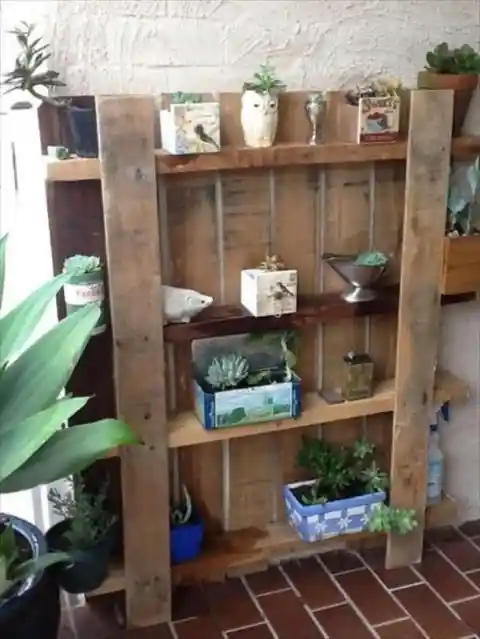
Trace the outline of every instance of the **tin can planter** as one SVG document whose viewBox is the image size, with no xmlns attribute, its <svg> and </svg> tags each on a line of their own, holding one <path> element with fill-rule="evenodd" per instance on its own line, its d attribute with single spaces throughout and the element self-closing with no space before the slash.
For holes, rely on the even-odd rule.
<svg viewBox="0 0 480 639">
<path fill-rule="evenodd" d="M 72 564 L 61 564 L 54 566 L 51 570 L 61 587 L 66 591 L 73 594 L 86 593 L 96 589 L 104 582 L 108 575 L 110 558 L 116 543 L 118 530 L 117 526 L 112 526 L 104 536 L 100 538 L 96 544 L 87 549 L 70 549 L 64 536 L 70 526 L 70 520 L 67 519 L 53 526 L 46 534 L 49 549 L 53 551 L 61 550 L 68 553 L 72 560 Z"/>
<path fill-rule="evenodd" d="M 91 256 L 76 255 L 67 259 L 64 264 L 63 272 L 71 274 L 69 282 L 64 285 L 64 293 L 67 315 L 76 312 L 81 308 L 89 304 L 96 303 L 100 305 L 101 309 L 101 314 L 92 335 L 97 335 L 105 331 L 106 327 L 105 303 L 104 270 L 99 257 Z"/>
<path fill-rule="evenodd" d="M 314 485 L 315 480 L 287 484 L 284 488 L 284 497 L 288 519 L 290 524 L 295 530 L 302 541 L 311 543 L 343 535 L 358 533 L 368 530 L 369 517 L 376 508 L 386 500 L 386 493 L 382 491 L 325 503 L 327 504 L 304 505 L 297 498 L 297 494 L 304 487 L 308 488 Z"/>
</svg>

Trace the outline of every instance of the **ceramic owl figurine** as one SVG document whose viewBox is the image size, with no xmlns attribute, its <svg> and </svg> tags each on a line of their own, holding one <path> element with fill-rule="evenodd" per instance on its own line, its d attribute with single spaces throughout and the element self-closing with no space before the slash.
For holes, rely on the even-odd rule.
<svg viewBox="0 0 480 639">
<path fill-rule="evenodd" d="M 241 123 L 244 137 L 245 145 L 249 147 L 258 148 L 272 146 L 276 135 L 278 120 L 278 96 L 267 92 L 262 93 L 252 90 L 247 90 L 242 94 L 241 103 Z"/>
<path fill-rule="evenodd" d="M 203 310 L 209 307 L 213 302 L 213 298 L 202 294 L 193 290 L 163 285 L 163 323 L 188 323 L 195 316 Z"/>
</svg>

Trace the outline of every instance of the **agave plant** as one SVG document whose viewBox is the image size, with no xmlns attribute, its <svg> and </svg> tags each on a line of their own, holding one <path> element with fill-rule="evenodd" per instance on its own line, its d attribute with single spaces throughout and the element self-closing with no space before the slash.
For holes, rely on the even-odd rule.
<svg viewBox="0 0 480 639">
<path fill-rule="evenodd" d="M 245 357 L 235 354 L 230 354 L 214 358 L 210 365 L 205 379 L 213 388 L 221 390 L 237 387 L 241 382 L 247 378 L 249 370 L 248 362 Z"/>
<path fill-rule="evenodd" d="M 100 315 L 99 307 L 88 305 L 61 321 L 46 333 L 31 343 L 32 335 L 48 306 L 72 275 L 64 273 L 49 281 L 0 318 L 0 493 L 11 493 L 50 483 L 79 472 L 117 446 L 136 443 L 138 439 L 127 425 L 115 419 L 106 419 L 72 428 L 64 428 L 65 422 L 88 403 L 88 397 L 60 396 L 90 337 Z M 18 563 L 12 554 L 11 534 L 6 528 L 0 536 L 0 596 L 11 588 L 14 582 L 24 579 L 26 571 L 31 574 L 45 568 L 47 563 L 61 560 L 57 558 L 43 558 L 26 564 Z M 0 309 L 2 301 L 5 277 L 6 246 L 7 236 L 0 238 Z"/>
</svg>

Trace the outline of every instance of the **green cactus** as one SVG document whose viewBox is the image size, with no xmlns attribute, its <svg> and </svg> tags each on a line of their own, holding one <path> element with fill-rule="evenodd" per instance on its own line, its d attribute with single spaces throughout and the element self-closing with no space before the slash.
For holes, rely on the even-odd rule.
<svg viewBox="0 0 480 639">
<path fill-rule="evenodd" d="M 230 354 L 214 358 L 208 369 L 205 381 L 215 389 L 222 390 L 229 388 L 236 388 L 241 382 L 247 378 L 249 371 L 248 361 L 242 356 L 235 354 Z"/>
<path fill-rule="evenodd" d="M 426 56 L 427 66 L 425 67 L 428 71 L 441 74 L 480 74 L 480 55 L 470 45 L 466 44 L 458 48 L 450 49 L 447 43 L 443 42 L 427 53 Z"/>
</svg>

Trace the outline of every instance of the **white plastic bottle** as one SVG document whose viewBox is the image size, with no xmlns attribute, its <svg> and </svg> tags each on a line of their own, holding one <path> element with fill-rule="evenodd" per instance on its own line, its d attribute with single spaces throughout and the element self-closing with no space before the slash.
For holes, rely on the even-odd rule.
<svg viewBox="0 0 480 639">
<path fill-rule="evenodd" d="M 444 456 L 440 448 L 438 427 L 437 423 L 430 426 L 428 454 L 428 475 L 427 498 L 427 503 L 432 504 L 440 502 L 442 497 L 444 474 Z"/>
</svg>

